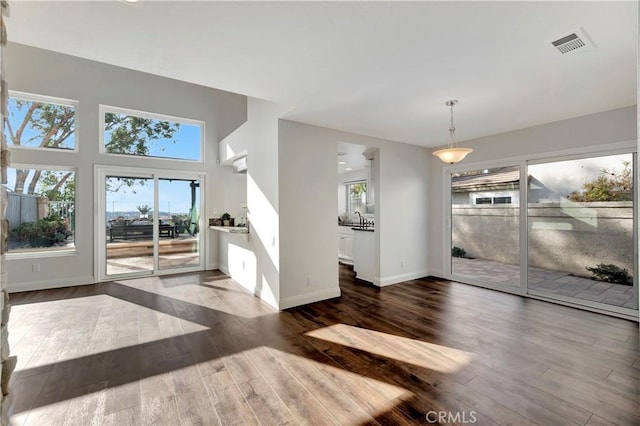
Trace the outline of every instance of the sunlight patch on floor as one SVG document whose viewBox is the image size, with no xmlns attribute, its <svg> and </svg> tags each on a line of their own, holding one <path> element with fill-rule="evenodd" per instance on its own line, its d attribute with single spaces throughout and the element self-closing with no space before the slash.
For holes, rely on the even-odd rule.
<svg viewBox="0 0 640 426">
<path fill-rule="evenodd" d="M 336 404 L 340 405 L 332 414 L 336 417 L 340 424 L 364 424 L 376 417 L 392 410 L 404 401 L 415 396 L 412 392 L 402 387 L 322 362 L 316 361 L 305 356 L 295 354 L 269 347 L 262 346 L 223 358 L 227 367 L 239 356 L 245 356 L 259 372 L 263 372 L 269 364 L 268 359 L 278 363 L 285 369 L 325 407 L 330 407 Z M 267 374 L 264 378 L 272 384 L 274 379 Z M 334 398 L 344 392 L 350 397 Z M 362 406 L 369 406 L 366 412 Z M 278 371 L 269 367 L 268 371 Z M 317 389 L 323 389 L 320 394 Z"/>
<path fill-rule="evenodd" d="M 371 353 L 380 356 L 415 365 L 424 368 L 444 373 L 453 373 L 458 371 L 472 360 L 472 353 L 457 349 L 422 341 L 343 324 L 336 324 L 305 333 L 309 336 Z"/>
</svg>

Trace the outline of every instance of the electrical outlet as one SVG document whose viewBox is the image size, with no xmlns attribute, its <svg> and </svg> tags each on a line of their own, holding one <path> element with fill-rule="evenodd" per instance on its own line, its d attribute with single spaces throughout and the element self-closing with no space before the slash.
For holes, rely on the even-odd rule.
<svg viewBox="0 0 640 426">
<path fill-rule="evenodd" d="M 404 268 L 404 260 L 401 260 L 400 263 L 401 268 Z"/>
<path fill-rule="evenodd" d="M 32 264 L 32 272 L 40 272 L 40 265 L 39 263 L 36 263 Z"/>
<path fill-rule="evenodd" d="M 307 286 L 312 286 L 312 278 L 313 277 L 309 276 L 307 278 Z"/>
</svg>

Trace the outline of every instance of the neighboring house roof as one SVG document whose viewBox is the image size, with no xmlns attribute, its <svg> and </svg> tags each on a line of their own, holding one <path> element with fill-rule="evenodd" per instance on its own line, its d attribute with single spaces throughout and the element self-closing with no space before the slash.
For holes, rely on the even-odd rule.
<svg viewBox="0 0 640 426">
<path fill-rule="evenodd" d="M 453 192 L 465 192 L 494 190 L 515 189 L 519 187 L 520 173 L 519 166 L 510 166 L 501 168 L 493 169 L 491 173 L 484 173 L 469 175 L 453 176 L 451 183 Z"/>
</svg>

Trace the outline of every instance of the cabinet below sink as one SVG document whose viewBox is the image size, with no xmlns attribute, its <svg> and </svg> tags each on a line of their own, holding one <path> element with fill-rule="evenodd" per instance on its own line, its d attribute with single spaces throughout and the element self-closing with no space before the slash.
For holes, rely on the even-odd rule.
<svg viewBox="0 0 640 426">
<path fill-rule="evenodd" d="M 354 249 L 354 230 L 349 226 L 338 226 L 338 261 L 344 264 L 353 265 L 354 255 L 353 251 Z"/>
<path fill-rule="evenodd" d="M 354 260 L 354 271 L 356 274 L 356 278 L 371 282 L 375 285 L 379 285 L 379 274 L 378 257 L 376 245 L 376 236 L 374 228 L 365 230 L 355 230 L 353 250 Z"/>
</svg>

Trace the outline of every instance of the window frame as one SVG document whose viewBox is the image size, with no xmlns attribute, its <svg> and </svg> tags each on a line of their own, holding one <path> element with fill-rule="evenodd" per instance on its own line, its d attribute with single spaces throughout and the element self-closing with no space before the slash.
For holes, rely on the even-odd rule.
<svg viewBox="0 0 640 426">
<path fill-rule="evenodd" d="M 441 249 L 442 254 L 441 265 L 443 278 L 481 287 L 519 295 L 528 298 L 548 301 L 556 304 L 574 307 L 588 311 L 603 313 L 608 315 L 637 321 L 639 311 L 626 308 L 615 307 L 611 305 L 603 306 L 595 302 L 581 300 L 580 305 L 573 301 L 558 297 L 552 299 L 529 292 L 527 264 L 528 249 L 527 244 L 528 240 L 521 237 L 527 235 L 528 229 L 528 219 L 527 208 L 521 208 L 528 205 L 528 166 L 550 162 L 630 153 L 634 154 L 634 170 L 640 171 L 640 154 L 636 139 L 554 151 L 548 151 L 530 154 L 507 157 L 495 160 L 483 160 L 475 162 L 452 165 L 443 165 L 441 171 L 442 180 L 441 187 L 442 206 L 441 210 L 442 226 L 444 230 Z M 451 174 L 476 169 L 509 166 L 517 163 L 521 169 L 519 196 L 520 210 L 520 251 L 521 285 L 519 291 L 513 291 L 473 279 L 465 279 L 461 276 L 452 274 L 450 250 L 452 246 L 451 229 L 451 217 L 452 199 L 450 190 L 451 184 Z M 640 192 L 634 188 L 634 212 L 636 218 L 634 222 L 633 239 L 638 242 L 638 227 L 637 215 L 640 214 L 639 204 Z M 634 258 L 634 280 L 639 280 L 640 270 L 638 251 L 639 247 L 636 244 Z M 637 300 L 639 286 L 634 282 L 634 292 Z"/>
<path fill-rule="evenodd" d="M 73 204 L 74 212 L 75 216 L 74 221 L 74 245 L 70 248 L 51 249 L 45 248 L 34 248 L 27 250 L 16 252 L 8 250 L 5 254 L 8 260 L 66 256 L 74 255 L 78 255 L 78 234 L 79 224 L 82 220 L 80 215 L 78 215 L 78 205 L 79 207 L 78 197 L 79 167 L 26 163 L 17 163 L 15 164 L 10 164 L 8 168 L 15 169 L 24 169 L 48 171 L 69 171 L 74 172 L 75 184 L 76 185 Z M 5 186 L 8 189 L 7 183 Z"/>
<path fill-rule="evenodd" d="M 100 104 L 98 109 L 99 111 L 99 153 L 104 156 L 143 159 L 146 161 L 152 161 L 156 160 L 163 161 L 174 161 L 188 163 L 204 163 L 205 155 L 205 121 L 162 114 Z M 200 135 L 199 160 L 184 159 L 168 157 L 135 155 L 135 154 L 110 153 L 105 150 L 105 117 L 106 113 L 123 114 L 143 118 L 155 120 L 170 121 L 176 123 L 199 126 L 201 130 Z"/>
<path fill-rule="evenodd" d="M 7 136 L 7 148 L 11 150 L 23 150 L 39 152 L 72 153 L 79 153 L 79 134 L 78 129 L 79 105 L 79 101 L 69 99 L 18 91 L 8 90 L 9 99 L 16 99 L 24 101 L 40 102 L 70 107 L 74 108 L 74 148 L 51 148 L 20 146 L 9 144 L 9 139 Z M 4 133 L 4 128 L 2 130 Z"/>
</svg>

